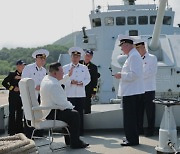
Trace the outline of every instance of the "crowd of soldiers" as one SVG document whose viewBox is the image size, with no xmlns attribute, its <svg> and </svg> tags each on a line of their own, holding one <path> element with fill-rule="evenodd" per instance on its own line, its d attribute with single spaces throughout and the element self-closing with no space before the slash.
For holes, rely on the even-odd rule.
<svg viewBox="0 0 180 154">
<path fill-rule="evenodd" d="M 24 133 L 27 137 L 31 138 L 33 128 L 29 128 L 26 123 L 23 124 L 23 116 L 22 103 L 18 86 L 18 82 L 23 78 L 30 78 L 34 79 L 36 96 L 38 101 L 41 106 L 53 105 L 53 103 L 60 106 L 57 118 L 68 123 L 70 132 L 70 136 L 65 138 L 66 144 L 71 146 L 71 148 L 86 148 L 89 144 L 85 143 L 78 138 L 84 134 L 83 124 L 84 126 L 84 114 L 91 114 L 91 99 L 96 95 L 97 89 L 97 83 L 99 75 L 97 66 L 91 62 L 94 52 L 91 50 L 84 50 L 79 47 L 73 47 L 68 50 L 68 52 L 71 57 L 71 61 L 69 64 L 62 66 L 58 62 L 50 64 L 48 74 L 44 66 L 49 55 L 48 51 L 44 49 L 37 50 L 31 55 L 35 59 L 34 63 L 26 65 L 24 61 L 18 60 L 16 64 L 16 68 L 15 72 L 10 72 L 9 74 L 2 83 L 5 88 L 9 90 L 9 117 L 8 134 L 13 135 L 17 133 Z M 133 39 L 129 36 L 119 35 L 120 46 L 122 51 L 128 56 L 122 68 L 121 72 L 117 72 L 114 77 L 120 80 L 119 90 L 118 95 L 122 97 L 123 105 L 124 129 L 126 137 L 123 141 L 122 146 L 130 146 L 139 144 L 139 135 L 145 133 L 146 136 L 152 136 L 154 132 L 155 114 L 155 106 L 152 100 L 154 99 L 156 86 L 155 81 L 155 77 L 157 70 L 157 61 L 156 57 L 148 53 L 145 48 L 145 42 L 141 40 L 134 43 Z M 144 132 L 143 125 L 143 120 L 144 110 L 146 110 L 148 123 L 148 128 L 146 132 Z M 44 118 L 49 119 L 53 118 L 53 111 L 44 112 Z M 43 130 L 36 133 L 39 136 L 43 136 Z M 30 126 L 30 121 L 27 122 Z M 82 56 L 84 60 L 81 60 Z M 24 121 L 26 121 L 25 117 Z"/>
</svg>

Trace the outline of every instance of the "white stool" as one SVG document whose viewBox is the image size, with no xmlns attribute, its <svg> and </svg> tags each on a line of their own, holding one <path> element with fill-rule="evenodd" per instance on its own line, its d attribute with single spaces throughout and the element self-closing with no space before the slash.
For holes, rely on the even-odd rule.
<svg viewBox="0 0 180 154">
<path fill-rule="evenodd" d="M 165 105 L 165 108 L 163 116 L 160 127 L 159 132 L 159 145 L 155 148 L 158 154 L 159 153 L 175 153 L 175 154 L 179 153 L 180 150 L 177 143 L 177 132 L 176 125 L 174 117 L 172 110 L 172 106 L 175 105 L 180 105 L 179 101 L 172 99 L 155 99 L 154 101 L 156 104 Z"/>
</svg>

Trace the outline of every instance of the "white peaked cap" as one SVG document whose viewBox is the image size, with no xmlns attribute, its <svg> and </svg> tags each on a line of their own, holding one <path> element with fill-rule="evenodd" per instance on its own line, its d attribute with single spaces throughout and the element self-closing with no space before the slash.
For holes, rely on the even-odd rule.
<svg viewBox="0 0 180 154">
<path fill-rule="evenodd" d="M 83 49 L 79 47 L 71 47 L 68 51 L 69 55 L 72 55 L 72 52 L 75 52 L 80 53 L 81 56 L 84 56 L 85 53 Z"/>
<path fill-rule="evenodd" d="M 41 54 L 45 54 L 47 58 L 49 55 L 49 51 L 45 49 L 39 49 L 37 50 L 32 53 L 32 57 L 35 58 L 36 58 L 36 55 Z"/>
<path fill-rule="evenodd" d="M 147 42 L 143 39 L 136 39 L 134 42 L 134 44 L 144 43 Z"/>
<path fill-rule="evenodd" d="M 120 34 L 118 35 L 118 39 L 120 42 L 119 46 L 120 46 L 125 43 L 133 44 L 134 39 L 132 37 Z"/>
</svg>

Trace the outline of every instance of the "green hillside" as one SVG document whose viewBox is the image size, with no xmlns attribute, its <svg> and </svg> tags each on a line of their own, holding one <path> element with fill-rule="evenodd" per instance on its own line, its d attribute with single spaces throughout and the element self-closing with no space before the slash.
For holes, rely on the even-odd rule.
<svg viewBox="0 0 180 154">
<path fill-rule="evenodd" d="M 52 62 L 54 62 L 58 60 L 60 52 L 61 53 L 66 53 L 70 47 L 74 46 L 74 43 L 75 35 L 80 32 L 74 32 L 56 41 L 51 45 L 48 45 L 36 48 L 23 48 L 19 47 L 14 49 L 2 48 L 0 51 L 0 75 L 6 75 L 11 71 L 15 70 L 15 65 L 16 61 L 20 59 L 24 60 L 27 64 L 34 62 L 34 60 L 31 55 L 32 55 L 33 52 L 38 49 L 41 48 L 48 49 L 46 50 L 50 51 L 50 55 L 48 56 L 47 61 L 46 67 Z"/>
<path fill-rule="evenodd" d="M 54 45 L 48 45 L 36 48 L 18 48 L 12 49 L 2 48 L 0 51 L 0 75 L 6 75 L 10 72 L 8 71 L 13 71 L 15 69 L 15 65 L 16 61 L 20 59 L 24 60 L 27 64 L 34 62 L 34 60 L 31 55 L 32 55 L 33 52 L 38 49 L 41 48 L 47 49 L 50 53 L 50 54 L 47 59 L 47 64 L 46 66 L 50 63 L 57 61 L 60 53 L 66 53 L 68 49 L 68 48 L 63 46 L 52 44 Z"/>
</svg>

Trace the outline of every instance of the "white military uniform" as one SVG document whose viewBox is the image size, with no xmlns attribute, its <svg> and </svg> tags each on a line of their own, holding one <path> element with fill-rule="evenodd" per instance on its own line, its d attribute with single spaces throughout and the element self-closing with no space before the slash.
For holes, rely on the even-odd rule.
<svg viewBox="0 0 180 154">
<path fill-rule="evenodd" d="M 36 86 L 40 85 L 42 80 L 45 76 L 47 73 L 45 68 L 43 67 L 39 68 L 36 63 L 37 62 L 30 64 L 25 66 L 25 67 L 22 72 L 22 78 L 32 78 L 34 80 L 35 84 L 35 89 L 36 87 Z M 43 49 L 39 49 L 35 51 L 32 55 L 33 58 L 36 58 L 36 55 L 41 54 L 45 54 L 47 58 L 49 54 L 49 52 L 47 50 Z M 36 97 L 38 98 L 39 93 L 40 92 L 36 90 Z"/>
<path fill-rule="evenodd" d="M 47 73 L 46 74 L 46 69 L 43 67 L 39 68 L 36 64 L 37 63 L 32 63 L 34 64 L 30 64 L 26 66 L 25 67 L 23 70 L 22 74 L 22 78 L 32 78 L 34 80 L 35 84 L 35 89 L 36 87 L 36 86 L 40 85 L 42 80 L 45 76 Z M 38 98 L 39 91 L 36 91 L 36 95 Z"/>
<path fill-rule="evenodd" d="M 65 89 L 67 97 L 86 97 L 85 91 L 85 87 L 90 81 L 90 76 L 89 71 L 87 67 L 87 66 L 77 63 L 79 64 L 75 65 L 71 63 L 69 64 L 68 64 L 64 66 L 63 67 L 64 74 L 68 74 L 71 68 L 74 67 L 73 72 L 71 76 L 69 81 L 65 83 L 65 87 L 66 87 Z M 83 86 L 80 86 L 72 84 L 71 83 L 72 80 L 79 81 L 77 82 L 82 82 L 83 84 Z"/>
<path fill-rule="evenodd" d="M 144 56 L 142 57 L 143 61 L 143 77 L 144 81 L 145 93 L 143 94 L 139 103 L 140 104 L 139 109 L 139 118 L 138 116 L 139 122 L 139 132 L 142 133 L 144 132 L 143 124 L 144 122 L 144 111 L 146 110 L 147 119 L 148 125 L 147 130 L 145 133 L 146 136 L 150 136 L 153 135 L 154 131 L 155 119 L 155 105 L 153 101 L 154 97 L 155 99 L 156 82 L 157 64 L 157 60 L 156 56 L 150 54 L 146 52 Z"/>
<path fill-rule="evenodd" d="M 143 67 L 144 83 L 145 91 L 155 91 L 156 89 L 156 81 L 157 65 L 157 60 L 156 56 L 153 55 L 146 52 L 146 53 L 143 57 Z"/>
<path fill-rule="evenodd" d="M 71 63 L 64 66 L 63 67 L 64 74 L 67 75 L 72 67 L 74 67 L 73 70 L 71 77 L 70 75 L 70 80 L 67 82 L 65 82 L 65 88 L 66 94 L 68 98 L 68 99 L 75 107 L 74 109 L 78 111 L 80 116 L 80 134 L 83 134 L 83 129 L 84 131 L 83 124 L 84 126 L 83 117 L 83 112 L 84 100 L 86 96 L 85 90 L 85 86 L 90 82 L 90 74 L 88 69 L 87 66 L 83 65 L 79 63 L 75 65 L 76 64 Z M 82 56 L 84 53 L 83 49 L 82 49 L 79 47 L 73 47 L 68 50 L 70 51 L 68 51 L 71 56 Z M 72 79 L 73 80 L 79 82 L 77 83 L 82 83 L 82 85 L 71 84 Z"/>
<path fill-rule="evenodd" d="M 46 74 L 46 69 L 43 67 L 39 68 L 36 63 L 37 62 L 30 64 L 25 66 L 25 67 L 22 72 L 22 78 L 32 78 L 34 80 L 35 84 L 35 89 L 39 84 L 39 87 L 42 80 Z M 39 49 L 35 51 L 32 55 L 32 56 L 34 59 L 38 57 L 36 56 L 44 58 L 48 57 L 49 53 L 47 50 L 43 49 Z M 24 131 L 26 135 L 26 136 L 31 137 L 33 129 L 33 128 L 28 127 L 26 123 L 24 125 Z M 35 90 L 36 97 L 39 103 L 40 103 L 40 97 L 39 93 L 40 91 Z M 39 135 L 42 135 L 43 131 L 39 132 Z M 28 119 L 28 123 L 30 124 L 30 122 Z"/>
<path fill-rule="evenodd" d="M 134 47 L 129 53 L 128 57 L 123 66 L 121 72 L 121 78 L 119 87 L 118 96 L 129 96 L 133 95 L 140 94 L 144 93 L 143 74 L 143 64 L 142 59 L 140 55 L 136 49 Z"/>
<path fill-rule="evenodd" d="M 124 129 L 126 137 L 126 141 L 121 144 L 122 146 L 129 145 L 138 145 L 139 143 L 138 123 L 138 116 L 137 118 L 139 100 L 141 96 L 144 92 L 143 75 L 143 62 L 141 57 L 137 50 L 133 48 L 128 52 L 128 57 L 125 62 L 120 73 L 121 74 L 121 78 L 119 87 L 118 96 L 122 96 L 123 106 L 123 119 Z M 133 39 L 128 36 L 119 35 L 120 45 L 124 51 L 122 51 L 126 53 L 127 44 L 131 44 L 128 46 L 133 47 L 133 40 Z M 126 43 L 125 45 L 123 44 Z"/>
</svg>

